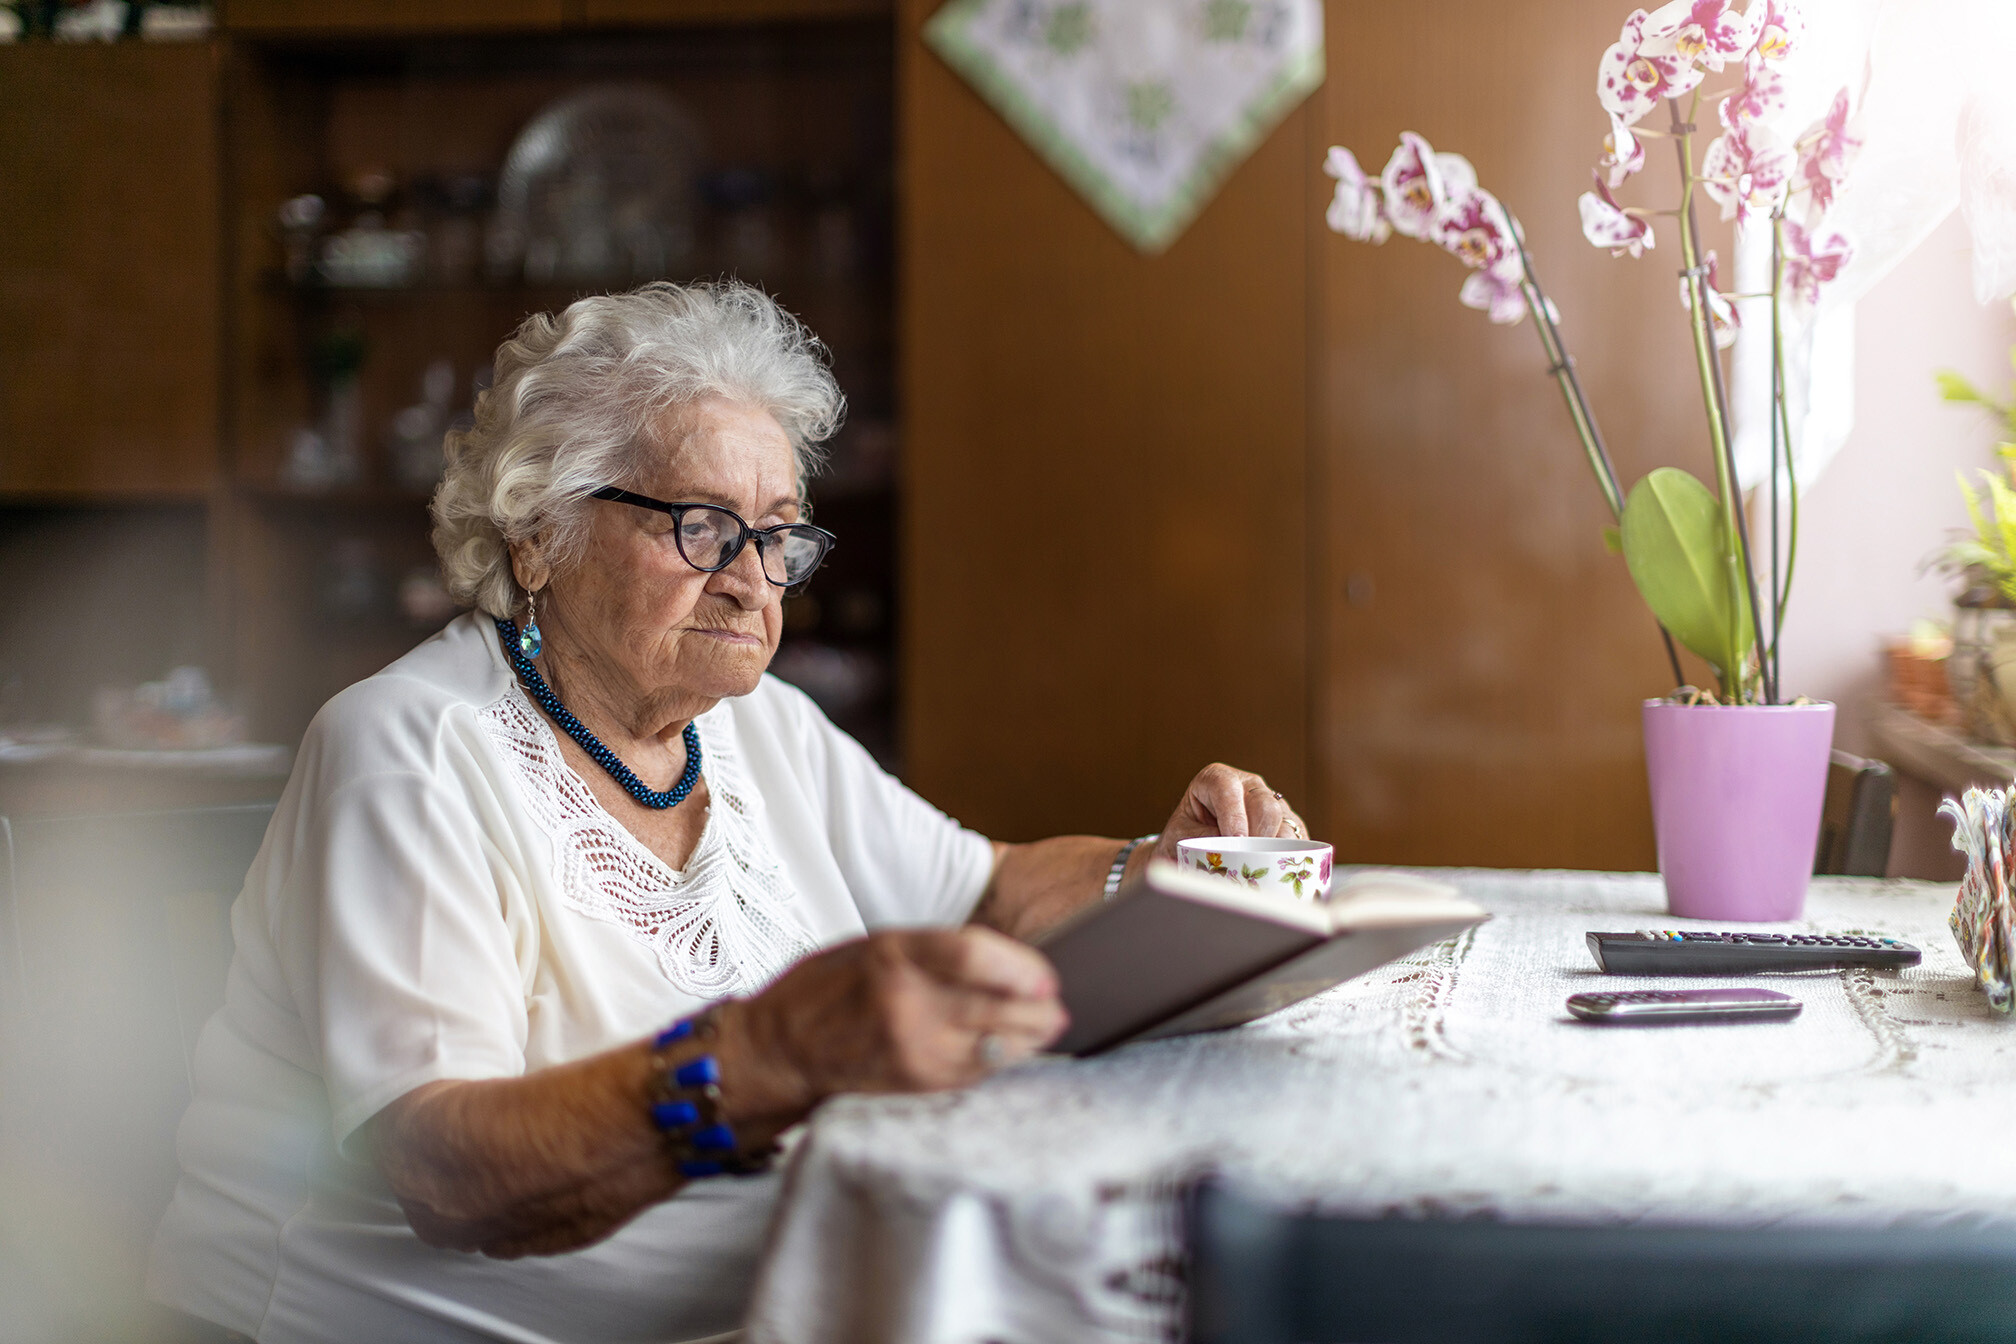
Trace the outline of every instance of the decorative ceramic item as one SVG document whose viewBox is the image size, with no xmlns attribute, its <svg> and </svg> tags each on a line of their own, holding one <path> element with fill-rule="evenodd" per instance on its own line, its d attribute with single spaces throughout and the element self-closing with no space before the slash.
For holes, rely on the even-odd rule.
<svg viewBox="0 0 2016 1344">
<path fill-rule="evenodd" d="M 2016 912 L 2012 912 L 2010 885 L 2016 856 L 2008 790 L 1969 788 L 1959 800 L 1946 799 L 1939 812 L 1954 822 L 1953 847 L 1967 855 L 1967 868 L 1948 924 L 1964 957 L 1991 1007 L 2006 1016 L 2016 1009 L 2016 992 L 2012 992 L 2012 971 L 2016 971 Z"/>
<path fill-rule="evenodd" d="M 1216 836 L 1182 840 L 1178 844 L 1180 866 L 1240 883 L 1252 890 L 1272 892 L 1301 900 L 1326 901 L 1332 884 L 1333 852 L 1329 844 L 1293 838 Z"/>
<path fill-rule="evenodd" d="M 1107 223 L 1143 253 L 1159 253 L 1181 234 L 1226 177 L 1325 76 L 1322 0 L 949 0 L 925 25 L 924 38 Z"/>
<path fill-rule="evenodd" d="M 696 239 L 694 181 L 702 140 L 693 120 L 663 92 L 648 83 L 623 83 L 593 86 L 552 103 L 529 122 L 510 150 L 498 185 L 496 214 L 486 246 L 491 277 L 536 283 L 609 283 L 665 278 L 691 255 Z"/>
</svg>

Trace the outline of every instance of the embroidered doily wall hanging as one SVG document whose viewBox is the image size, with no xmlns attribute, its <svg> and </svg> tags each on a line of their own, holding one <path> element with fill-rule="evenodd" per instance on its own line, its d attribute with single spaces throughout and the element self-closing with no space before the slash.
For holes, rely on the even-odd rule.
<svg viewBox="0 0 2016 1344">
<path fill-rule="evenodd" d="M 925 25 L 924 38 L 1114 229 L 1145 253 L 1161 252 L 1183 231 L 1237 164 L 1324 78 L 1322 0 L 950 0 Z"/>
</svg>

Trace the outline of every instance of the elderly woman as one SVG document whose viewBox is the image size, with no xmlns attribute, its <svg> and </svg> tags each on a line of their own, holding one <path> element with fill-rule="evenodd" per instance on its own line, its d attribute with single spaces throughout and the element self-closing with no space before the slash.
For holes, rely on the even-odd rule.
<svg viewBox="0 0 2016 1344">
<path fill-rule="evenodd" d="M 958 1088 L 1044 1047 L 1065 1025 L 1050 967 L 1025 942 L 1185 835 L 1301 832 L 1289 806 L 1257 776 L 1214 765 L 1199 774 L 1152 845 L 1078 835 L 1010 846 L 964 830 L 882 771 L 802 695 L 764 672 L 778 644 L 782 594 L 811 577 L 834 539 L 808 520 L 804 479 L 844 408 L 817 341 L 757 289 L 660 284 L 529 319 L 500 349 L 473 428 L 451 436 L 433 536 L 451 592 L 473 611 L 318 714 L 232 918 L 236 945 L 226 1005 L 204 1030 L 180 1149 L 184 1174 L 156 1242 L 151 1288 L 161 1300 L 261 1340 L 696 1340 L 735 1328 L 777 1189 L 765 1169 L 776 1138 L 833 1093 Z"/>
</svg>

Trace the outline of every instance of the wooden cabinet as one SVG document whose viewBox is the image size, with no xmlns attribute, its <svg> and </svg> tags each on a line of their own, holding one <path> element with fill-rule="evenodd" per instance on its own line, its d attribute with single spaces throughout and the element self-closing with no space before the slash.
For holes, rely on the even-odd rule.
<svg viewBox="0 0 2016 1344">
<path fill-rule="evenodd" d="M 198 496 L 218 477 L 221 275 L 218 51 L 212 44 L 42 44 L 0 45 L 0 316 L 0 496 L 51 498 Z"/>
<path fill-rule="evenodd" d="M 893 0 L 569 0 L 569 21 L 593 25 L 650 25 L 672 23 L 751 23 L 857 17 L 886 17 L 893 9 Z"/>
<path fill-rule="evenodd" d="M 365 34 L 553 30 L 561 25 L 566 0 L 221 0 L 220 25 L 228 32 L 257 35 Z"/>
<path fill-rule="evenodd" d="M 343 34 L 371 35 L 550 31 L 598 26 L 737 25 L 843 18 L 887 17 L 893 0 L 222 0 L 221 24 L 227 31 L 252 36 Z"/>
<path fill-rule="evenodd" d="M 386 34 L 353 41 L 277 35 L 235 39 L 230 79 L 231 365 L 234 487 L 226 514 L 233 682 L 251 689 L 259 734 L 290 741 L 329 696 L 401 655 L 445 620 L 441 607 L 411 599 L 432 582 L 426 481 L 402 470 L 392 442 L 400 414 L 420 401 L 425 370 L 444 367 L 451 412 L 465 413 L 498 345 L 531 312 L 558 311 L 578 297 L 655 278 L 686 280 L 734 274 L 766 288 L 825 340 L 852 411 L 834 452 L 839 472 L 813 485 L 818 518 L 844 537 L 832 563 L 790 605 L 779 671 L 794 675 L 885 758 L 893 744 L 894 542 L 886 442 L 893 419 L 893 319 L 888 237 L 893 100 L 890 27 L 875 19 L 631 31 L 616 42 L 601 34 Z M 516 138 L 540 112 L 582 92 L 645 89 L 693 127 L 693 162 L 666 167 L 692 176 L 691 248 L 657 273 L 534 277 L 530 266 L 473 254 L 477 229 L 494 226 L 495 185 Z M 327 202 L 318 248 L 365 220 L 423 239 L 423 263 L 395 283 L 361 284 L 289 266 L 278 219 L 283 202 L 312 193 Z M 331 382 L 315 366 L 338 340 L 356 353 L 354 455 L 339 481 L 304 480 L 296 445 L 330 425 Z M 365 178 L 383 179 L 384 205 L 370 208 L 356 193 Z M 450 192 L 467 188 L 478 206 L 451 206 Z M 469 255 L 446 262 L 454 237 Z"/>
<path fill-rule="evenodd" d="M 1308 221 L 1321 213 L 1307 168 L 1318 150 L 1312 111 L 1299 108 L 1239 169 L 1191 228 L 1161 257 L 1141 257 L 1090 210 L 916 35 L 931 2 L 911 0 L 902 9 L 899 77 L 904 428 L 905 730 L 911 782 L 963 821 L 1007 840 L 1083 829 L 1130 836 L 1159 827 L 1195 770 L 1215 758 L 1243 764 L 1300 798 L 1307 782 L 1310 522 L 1316 503 L 1309 492 Z"/>
</svg>

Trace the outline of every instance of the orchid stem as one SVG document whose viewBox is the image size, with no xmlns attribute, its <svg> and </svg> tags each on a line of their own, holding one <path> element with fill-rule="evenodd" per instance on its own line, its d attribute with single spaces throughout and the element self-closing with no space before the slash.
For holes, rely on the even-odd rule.
<svg viewBox="0 0 2016 1344">
<path fill-rule="evenodd" d="M 1522 291 L 1552 373 L 1561 391 L 1576 432 L 1614 518 L 1621 523 L 1624 505 L 1623 492 L 1572 360 L 1567 353 L 1554 318 L 1554 311 L 1539 282 L 1518 221 L 1507 212 L 1509 231 L 1519 252 L 1523 275 Z M 1662 624 L 1659 628 L 1676 688 L 1686 683 L 1671 634 Z"/>
<path fill-rule="evenodd" d="M 1691 156 L 1691 117 L 1683 118 L 1676 99 L 1668 99 L 1682 182 L 1681 233 L 1684 267 L 1698 370 L 1702 385 L 1727 531 L 1724 560 L 1733 590 L 1738 580 L 1749 599 L 1752 634 L 1759 665 L 1760 689 L 1765 703 L 1775 703 L 1775 692 L 1769 672 L 1747 522 L 1742 512 L 1720 362 L 1714 343 L 1694 199 L 1695 178 Z M 1744 701 L 1748 674 L 1744 659 L 1736 654 L 1741 638 L 1739 602 L 1732 602 L 1730 644 L 1733 667 L 1724 670 L 1725 699 L 1737 703 Z"/>
<path fill-rule="evenodd" d="M 1800 495 L 1796 471 L 1796 453 L 1790 427 L 1784 371 L 1784 352 L 1779 313 L 1780 300 L 1777 287 L 1774 283 L 1773 302 L 1773 339 L 1774 385 L 1777 392 L 1773 409 L 1774 433 L 1781 435 L 1785 446 L 1786 483 L 1789 500 L 1789 522 L 1782 590 L 1777 601 L 1778 619 L 1782 628 L 1784 609 L 1788 606 L 1798 547 L 1800 510 Z M 1782 255 L 1782 215 L 1774 217 L 1774 256 Z M 1774 652 L 1778 636 L 1774 633 Z"/>
<path fill-rule="evenodd" d="M 1779 356 L 1781 348 L 1781 315 L 1778 299 L 1782 270 L 1782 252 L 1779 216 L 1774 213 L 1772 220 L 1771 282 L 1773 362 L 1771 384 L 1769 477 L 1772 630 L 1769 656 L 1773 682 L 1782 686 L 1782 667 L 1780 656 L 1783 620 L 1783 591 L 1780 570 L 1781 547 L 1780 528 L 1779 458 L 1782 441 L 1779 412 L 1783 399 L 1782 361 Z"/>
</svg>

